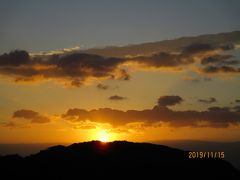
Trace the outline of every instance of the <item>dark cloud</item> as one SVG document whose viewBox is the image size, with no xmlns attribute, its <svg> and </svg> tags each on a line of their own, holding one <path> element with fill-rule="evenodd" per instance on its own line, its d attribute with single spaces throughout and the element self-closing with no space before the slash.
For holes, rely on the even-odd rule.
<svg viewBox="0 0 240 180">
<path fill-rule="evenodd" d="M 209 111 L 214 112 L 228 112 L 232 109 L 229 107 L 219 107 L 216 106 L 208 108 Z"/>
<path fill-rule="evenodd" d="M 25 51 L 15 50 L 17 51 L 13 51 L 9 53 L 2 54 L 0 57 L 0 66 L 18 66 L 30 63 L 30 58 L 29 54 Z"/>
<path fill-rule="evenodd" d="M 79 122 L 83 122 L 87 120 L 98 123 L 108 123 L 116 127 L 125 125 L 129 123 L 140 122 L 145 124 L 149 126 L 153 126 L 160 123 L 167 123 L 173 127 L 202 127 L 225 128 L 231 125 L 239 125 L 240 121 L 240 108 L 234 107 L 211 107 L 204 111 L 187 110 L 185 111 L 175 111 L 165 106 L 161 106 L 157 105 L 151 109 L 139 110 L 132 110 L 124 111 L 107 108 L 103 108 L 89 111 L 81 109 L 70 109 L 65 113 L 61 117 L 69 121 Z"/>
<path fill-rule="evenodd" d="M 201 62 L 202 65 L 213 64 L 238 64 L 238 61 L 236 60 L 226 61 L 229 59 L 235 56 L 229 55 L 221 55 L 217 54 L 215 55 L 209 56 L 205 58 L 202 59 Z"/>
<path fill-rule="evenodd" d="M 224 50 L 226 51 L 227 50 L 231 50 L 235 48 L 235 45 L 232 43 L 224 43 L 226 44 L 222 44 L 220 47 Z"/>
<path fill-rule="evenodd" d="M 185 47 L 182 52 L 182 56 L 197 57 L 201 58 L 201 65 L 204 66 L 200 68 L 202 72 L 207 73 L 235 73 L 240 72 L 240 68 L 236 67 L 232 67 L 235 65 L 239 65 L 239 61 L 235 59 L 233 59 L 234 57 L 233 55 L 225 54 L 219 54 L 220 52 L 234 49 L 234 44 L 230 43 L 224 44 L 208 44 L 196 43 Z"/>
<path fill-rule="evenodd" d="M 120 77 L 116 76 L 116 72 L 118 65 L 119 65 L 125 61 L 123 59 L 115 58 L 105 58 L 97 55 L 76 53 L 74 54 L 73 54 L 57 58 L 53 64 L 58 66 L 56 67 L 60 68 L 60 70 L 59 75 L 62 76 L 66 77 L 71 78 L 74 83 L 73 85 L 78 86 L 85 83 L 84 82 L 90 78 L 100 78 L 115 79 L 119 78 L 119 79 L 127 80 L 129 79 L 125 77 L 128 75 L 126 71 L 122 70 L 120 71 L 123 72 Z"/>
<path fill-rule="evenodd" d="M 96 86 L 98 89 L 105 90 L 109 89 L 109 87 L 110 86 L 106 85 L 100 83 Z"/>
<path fill-rule="evenodd" d="M 27 110 L 23 109 L 22 110 L 18 110 L 14 112 L 12 117 L 15 118 L 21 118 L 29 120 L 31 120 L 32 123 L 46 123 L 50 122 L 50 119 L 47 117 L 42 115 L 37 112 L 31 110 Z"/>
<path fill-rule="evenodd" d="M 158 105 L 161 106 L 171 106 L 182 103 L 183 101 L 183 99 L 179 96 L 161 96 L 158 100 Z"/>
<path fill-rule="evenodd" d="M 226 48 L 222 48 L 225 47 L 225 46 L 207 43 L 193 43 L 189 45 L 184 47 L 181 51 L 177 53 L 167 52 L 154 53 L 153 55 L 149 56 L 138 56 L 130 59 L 129 61 L 137 62 L 138 63 L 142 65 L 158 68 L 163 67 L 175 67 L 195 63 L 195 58 L 199 56 L 200 57 L 204 55 L 209 53 L 213 53 L 215 50 L 224 51 L 230 50 L 230 46 L 228 49 L 226 44 Z M 225 62 L 225 64 L 234 64 L 239 62 L 237 60 L 225 61 L 228 59 L 234 56 L 230 55 L 220 55 L 215 53 L 213 56 L 206 57 L 202 60 L 202 64 L 206 64 L 216 62 Z"/>
<path fill-rule="evenodd" d="M 116 95 L 112 95 L 114 96 L 111 96 L 107 99 L 114 101 L 124 100 L 128 98 Z"/>
<path fill-rule="evenodd" d="M 97 55 L 89 54 L 75 53 L 67 55 L 58 55 L 44 56 L 30 57 L 26 51 L 15 51 L 8 54 L 4 54 L 0 56 L 0 74 L 9 76 L 14 77 L 16 82 L 21 81 L 32 81 L 40 79 L 46 80 L 47 79 L 52 79 L 65 80 L 68 85 L 78 87 L 84 84 L 90 80 L 99 79 L 114 79 L 129 80 L 130 76 L 124 68 L 123 70 L 117 67 L 126 61 L 124 59 L 116 58 L 105 58 Z"/>
<path fill-rule="evenodd" d="M 213 103 L 217 101 L 214 97 L 210 97 L 209 99 L 198 99 L 198 102 L 209 104 Z"/>
<path fill-rule="evenodd" d="M 116 66 L 122 62 L 122 60 L 118 58 L 106 58 L 96 55 L 75 53 L 77 54 L 74 54 L 68 55 L 58 59 L 56 63 L 53 63 L 58 65 L 58 67 L 62 68 L 66 74 L 72 77 L 81 75 L 87 73 L 87 71 L 92 71 L 90 72 L 94 74 L 92 75 L 98 77 L 105 76 L 105 73 L 112 72 Z"/>
<path fill-rule="evenodd" d="M 205 44 L 197 43 L 195 44 L 191 44 L 191 45 L 184 48 L 182 54 L 184 56 L 197 57 L 201 59 L 201 63 L 202 67 L 199 69 L 203 72 L 208 74 L 209 73 L 236 73 L 240 72 L 240 68 L 234 66 L 239 64 L 239 60 L 233 59 L 235 56 L 227 54 L 219 54 L 223 51 L 227 51 L 233 49 L 234 49 L 234 45 L 230 43 L 231 44 Z"/>
<path fill-rule="evenodd" d="M 227 54 L 219 54 L 215 53 L 215 54 L 205 57 L 201 59 L 201 63 L 202 67 L 200 69 L 202 72 L 207 73 L 239 73 L 240 71 L 240 69 L 237 65 L 239 64 L 239 60 L 235 59 L 234 60 L 235 56 Z M 229 50 L 229 48 L 222 48 L 225 50 Z"/>
<path fill-rule="evenodd" d="M 155 54 L 151 56 L 142 56 L 136 57 L 130 60 L 136 62 L 143 65 L 148 66 L 159 68 L 160 67 L 175 67 L 180 65 L 189 64 L 193 62 L 192 59 L 185 59 L 181 58 L 181 56 L 177 54 L 173 54 L 163 52 L 156 54 Z"/>
<path fill-rule="evenodd" d="M 193 43 L 189 45 L 185 47 L 184 46 L 183 53 L 183 54 L 188 55 L 190 55 L 204 52 L 209 51 L 215 50 L 217 48 L 212 45 L 207 43 Z"/>
<path fill-rule="evenodd" d="M 238 65 L 240 62 L 240 61 L 235 59 L 236 60 L 229 60 L 224 62 L 224 64 L 229 65 Z"/>
<path fill-rule="evenodd" d="M 23 110 L 18 110 L 14 112 L 12 117 L 15 118 L 21 118 L 28 119 L 32 119 L 40 114 L 36 112 L 35 111 L 22 109 Z"/>
<path fill-rule="evenodd" d="M 83 119 L 86 117 L 87 117 L 88 113 L 88 111 L 83 109 L 73 108 L 74 109 L 69 109 L 66 114 L 63 114 L 62 117 L 65 118 L 77 116 L 78 118 Z"/>
<path fill-rule="evenodd" d="M 211 66 L 207 66 L 201 69 L 204 73 L 218 73 L 220 72 L 225 73 L 238 73 L 240 72 L 240 68 L 237 68 L 229 66 L 215 66 L 209 65 Z"/>
</svg>

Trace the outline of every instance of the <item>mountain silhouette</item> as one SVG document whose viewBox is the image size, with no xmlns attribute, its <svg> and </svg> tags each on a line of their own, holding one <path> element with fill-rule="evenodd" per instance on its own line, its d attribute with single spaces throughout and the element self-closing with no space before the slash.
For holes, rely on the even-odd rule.
<svg viewBox="0 0 240 180">
<path fill-rule="evenodd" d="M 69 146 L 62 146 L 60 145 L 51 147 L 36 154 L 25 157 L 24 158 L 18 155 L 9 155 L 0 157 L 0 177 L 7 179 L 29 178 L 30 179 L 58 179 L 62 178 L 71 179 L 87 179 L 94 178 L 117 179 L 138 179 L 142 178 L 151 179 L 204 179 L 239 179 L 239 171 L 226 161 L 218 159 L 188 159 L 188 152 L 165 146 L 146 143 L 135 143 L 124 141 L 118 141 L 106 143 L 98 141 L 92 141 L 90 142 L 76 143 Z"/>
</svg>

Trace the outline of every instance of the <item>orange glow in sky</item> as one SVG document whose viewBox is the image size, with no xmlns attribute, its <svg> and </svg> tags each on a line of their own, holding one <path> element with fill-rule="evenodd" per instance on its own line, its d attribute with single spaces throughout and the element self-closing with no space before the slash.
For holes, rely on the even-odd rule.
<svg viewBox="0 0 240 180">
<path fill-rule="evenodd" d="M 98 138 L 97 136 L 98 140 L 100 140 L 102 142 L 108 142 L 110 137 L 110 134 L 108 133 L 104 130 L 100 131 L 98 134 Z"/>
</svg>

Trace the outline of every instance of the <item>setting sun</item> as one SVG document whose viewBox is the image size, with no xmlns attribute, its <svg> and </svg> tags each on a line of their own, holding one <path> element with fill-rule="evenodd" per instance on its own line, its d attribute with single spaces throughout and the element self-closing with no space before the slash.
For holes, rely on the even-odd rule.
<svg viewBox="0 0 240 180">
<path fill-rule="evenodd" d="M 100 131 L 97 138 L 99 139 L 97 140 L 100 140 L 102 142 L 108 142 L 110 137 L 110 134 L 108 133 L 104 130 Z"/>
</svg>

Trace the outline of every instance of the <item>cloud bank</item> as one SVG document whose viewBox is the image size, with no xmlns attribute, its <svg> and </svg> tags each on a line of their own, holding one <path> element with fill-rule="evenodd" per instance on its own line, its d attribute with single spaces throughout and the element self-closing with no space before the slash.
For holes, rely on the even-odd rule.
<svg viewBox="0 0 240 180">
<path fill-rule="evenodd" d="M 139 110 L 130 110 L 124 111 L 115 109 L 107 108 L 102 108 L 89 110 L 77 108 L 73 108 L 69 109 L 64 113 L 57 116 L 61 119 L 70 123 L 74 126 L 74 129 L 92 129 L 103 126 L 107 127 L 111 127 L 115 130 L 121 130 L 125 128 L 129 129 L 133 129 L 133 128 L 141 130 L 145 128 L 152 127 L 158 127 L 164 125 L 175 128 L 183 127 L 202 128 L 206 127 L 213 128 L 226 128 L 230 126 L 236 126 L 240 125 L 240 106 L 222 107 L 215 106 L 211 106 L 205 110 L 201 111 L 193 110 L 186 110 L 180 111 L 172 109 L 171 107 L 180 103 L 183 102 L 183 98 L 179 96 L 174 95 L 174 96 L 169 95 L 159 97 L 157 104 L 153 108 L 149 109 Z M 29 123 L 33 123 L 37 124 L 48 123 L 52 120 L 50 117 L 39 113 L 32 110 L 22 109 L 14 112 L 12 117 L 14 121 L 10 121 L 3 124 L 3 127 L 13 128 L 14 127 L 18 127 L 21 119 L 25 119 Z M 216 98 L 211 98 L 207 99 L 203 99 L 202 103 L 210 104 L 215 102 Z"/>
<path fill-rule="evenodd" d="M 36 55 L 32 55 L 25 51 L 19 50 L 14 51 L 0 55 L 0 75 L 13 79 L 16 82 L 39 82 L 49 80 L 60 82 L 67 86 L 79 87 L 86 84 L 96 81 L 109 80 L 131 80 L 129 69 L 133 69 L 139 71 L 143 69 L 146 71 L 154 69 L 158 71 L 166 70 L 166 68 L 171 71 L 176 69 L 180 70 L 187 69 L 190 65 L 195 67 L 195 71 L 198 73 L 211 74 L 223 73 L 240 74 L 239 60 L 232 54 L 225 54 L 229 51 L 235 49 L 235 41 L 222 38 L 217 43 L 210 41 L 202 42 L 202 40 L 196 37 L 196 39 L 193 38 L 187 45 L 178 47 L 178 51 L 172 51 L 164 52 L 160 50 L 150 54 L 146 54 L 127 57 L 106 57 L 98 55 L 86 53 L 82 51 L 63 51 L 63 53 L 56 53 Z M 98 89 L 106 89 L 106 87 L 99 85 Z M 142 48 L 140 44 L 138 48 Z M 215 35 L 216 39 L 219 36 Z M 179 40 L 172 40 L 174 42 Z M 164 43 L 168 46 L 167 42 Z"/>
<path fill-rule="evenodd" d="M 162 123 L 167 123 L 171 127 L 204 127 L 221 128 L 225 128 L 231 125 L 239 125 L 240 121 L 240 109 L 237 107 L 210 107 L 204 111 L 189 110 L 183 111 L 178 111 L 170 109 L 168 106 L 172 106 L 179 103 L 184 100 L 179 96 L 163 96 L 159 98 L 158 104 L 151 109 L 139 110 L 133 110 L 123 111 L 109 108 L 105 108 L 90 110 L 75 108 L 67 110 L 67 112 L 61 115 L 63 119 L 72 122 L 80 122 L 89 121 L 99 123 L 108 123 L 115 127 L 124 126 L 130 123 L 142 123 L 148 126 L 153 126 L 158 125 Z"/>
</svg>

